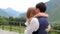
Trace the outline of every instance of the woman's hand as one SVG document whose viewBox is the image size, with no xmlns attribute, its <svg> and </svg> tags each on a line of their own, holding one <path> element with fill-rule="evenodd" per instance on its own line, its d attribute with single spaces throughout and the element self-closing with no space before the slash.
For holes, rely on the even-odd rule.
<svg viewBox="0 0 60 34">
<path fill-rule="evenodd" d="M 49 25 L 47 26 L 49 27 L 44 30 L 47 32 L 49 32 L 51 30 L 51 26 Z"/>
</svg>

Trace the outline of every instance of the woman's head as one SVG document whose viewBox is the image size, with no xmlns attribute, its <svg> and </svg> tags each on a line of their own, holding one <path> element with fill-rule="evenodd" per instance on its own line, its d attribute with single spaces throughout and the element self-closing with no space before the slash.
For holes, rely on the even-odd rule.
<svg viewBox="0 0 60 34">
<path fill-rule="evenodd" d="M 35 8 L 31 7 L 29 9 L 28 7 L 27 14 L 26 15 L 28 19 L 32 17 L 35 17 L 33 16 L 37 13 L 35 13 Z"/>
</svg>

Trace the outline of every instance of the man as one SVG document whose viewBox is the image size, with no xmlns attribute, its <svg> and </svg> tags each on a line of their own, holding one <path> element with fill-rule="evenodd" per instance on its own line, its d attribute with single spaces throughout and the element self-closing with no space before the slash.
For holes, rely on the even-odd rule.
<svg viewBox="0 0 60 34">
<path fill-rule="evenodd" d="M 48 23 L 48 19 L 44 16 L 38 16 L 37 18 L 39 22 L 39 27 L 37 31 L 35 32 L 32 33 L 34 34 L 48 34 L 49 30 L 50 32 L 51 27 Z M 46 7 L 45 3 L 41 2 L 37 4 L 36 5 L 36 14 L 43 13 L 41 14 L 46 14 L 45 11 L 46 11 Z"/>
<path fill-rule="evenodd" d="M 50 30 L 51 27 L 48 23 L 48 19 L 47 18 L 49 17 L 46 17 L 48 15 L 44 12 L 46 11 L 46 7 L 45 3 L 39 2 L 41 3 L 36 4 L 36 12 L 35 10 L 36 14 L 35 16 L 38 15 L 42 15 L 40 14 L 44 15 L 42 14 L 47 15 L 45 16 L 39 16 L 32 19 L 30 24 L 28 28 L 27 29 L 26 31 L 25 29 L 25 34 L 47 34 Z"/>
</svg>

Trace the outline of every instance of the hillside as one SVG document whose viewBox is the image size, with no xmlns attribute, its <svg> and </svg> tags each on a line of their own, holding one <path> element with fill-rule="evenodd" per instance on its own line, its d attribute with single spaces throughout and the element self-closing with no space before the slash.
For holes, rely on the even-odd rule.
<svg viewBox="0 0 60 34">
<path fill-rule="evenodd" d="M 18 17 L 22 17 L 26 18 L 26 12 L 22 13 L 20 13 Z"/>
<path fill-rule="evenodd" d="M 5 9 L 5 12 L 9 14 L 10 16 L 17 17 L 19 16 L 20 12 L 16 11 L 9 7 L 10 8 Z"/>
<path fill-rule="evenodd" d="M 50 0 L 50 1 L 46 3 L 47 7 L 47 12 L 49 15 L 49 19 L 50 23 L 60 22 L 60 18 L 59 20 L 60 16 L 60 0 Z"/>
<path fill-rule="evenodd" d="M 5 10 L 0 9 L 0 16 L 10 17 L 9 16 L 9 14 L 4 11 Z"/>
<path fill-rule="evenodd" d="M 18 17 L 20 13 L 21 12 L 16 11 L 11 8 L 3 9 L 0 8 L 0 16 L 10 17 L 10 16 L 14 17 Z"/>
</svg>

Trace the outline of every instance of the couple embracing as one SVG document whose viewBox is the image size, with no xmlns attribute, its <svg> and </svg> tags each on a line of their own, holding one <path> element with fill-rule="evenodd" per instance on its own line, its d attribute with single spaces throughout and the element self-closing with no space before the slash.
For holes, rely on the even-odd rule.
<svg viewBox="0 0 60 34">
<path fill-rule="evenodd" d="M 45 3 L 41 2 L 37 4 L 36 3 L 36 8 L 31 7 L 29 8 L 28 9 L 26 14 L 27 18 L 27 20 L 25 24 L 26 26 L 24 34 L 48 34 L 49 30 L 50 32 L 51 27 L 48 22 L 48 14 L 46 14 L 46 7 Z"/>
</svg>

